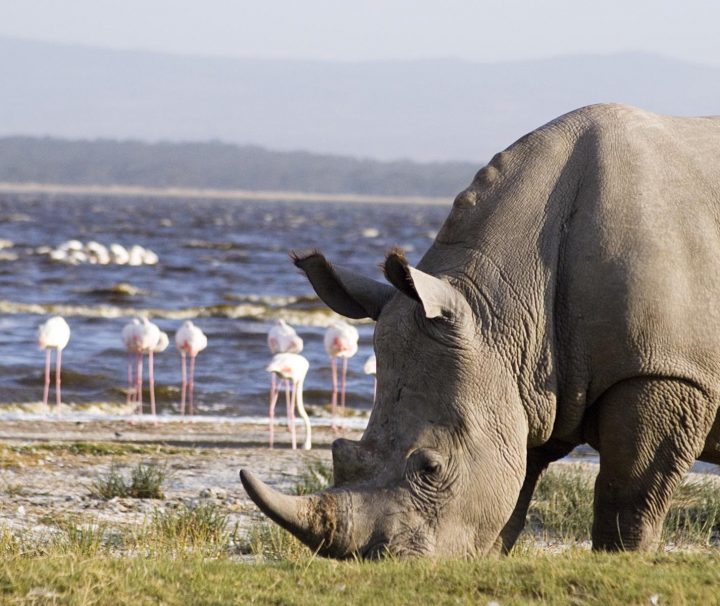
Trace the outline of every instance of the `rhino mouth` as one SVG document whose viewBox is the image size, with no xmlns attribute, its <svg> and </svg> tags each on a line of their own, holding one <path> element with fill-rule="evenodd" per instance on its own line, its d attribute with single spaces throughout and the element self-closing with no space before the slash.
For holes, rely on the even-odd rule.
<svg viewBox="0 0 720 606">
<path fill-rule="evenodd" d="M 382 559 L 391 555 L 387 541 L 383 539 L 372 542 L 362 549 L 359 554 L 362 559 L 371 560 L 377 560 Z"/>
</svg>

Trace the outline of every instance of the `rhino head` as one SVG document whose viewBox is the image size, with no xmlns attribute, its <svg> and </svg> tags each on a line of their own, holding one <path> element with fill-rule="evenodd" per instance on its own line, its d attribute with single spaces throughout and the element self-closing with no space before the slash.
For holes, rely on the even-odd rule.
<svg viewBox="0 0 720 606">
<path fill-rule="evenodd" d="M 512 367 L 493 344 L 488 319 L 478 312 L 472 285 L 460 276 L 434 276 L 409 265 L 400 251 L 389 253 L 383 269 L 390 286 L 332 265 L 318 252 L 294 260 L 305 272 L 317 293 L 333 310 L 349 318 L 371 317 L 377 321 L 374 343 L 378 363 L 376 403 L 361 441 L 338 439 L 332 445 L 334 486 L 317 495 L 287 496 L 274 491 L 245 469 L 239 474 L 247 492 L 264 513 L 321 555 L 332 557 L 375 557 L 387 553 L 398 555 L 468 556 L 489 552 L 514 509 L 525 473 L 528 421 L 519 400 L 516 378 L 513 382 Z"/>
</svg>

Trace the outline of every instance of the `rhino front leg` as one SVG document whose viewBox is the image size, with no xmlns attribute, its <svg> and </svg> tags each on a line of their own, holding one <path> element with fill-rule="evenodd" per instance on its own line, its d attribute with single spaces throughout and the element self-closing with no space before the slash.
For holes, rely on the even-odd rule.
<svg viewBox="0 0 720 606">
<path fill-rule="evenodd" d="M 701 451 L 714 416 L 714 406 L 701 391 L 689 382 L 682 380 L 637 378 L 617 384 L 601 398 L 588 428 L 592 445 L 600 452 L 600 470 L 596 481 L 592 537 L 594 550 L 645 550 L 655 548 L 659 542 L 663 523 L 674 491 Z"/>
<path fill-rule="evenodd" d="M 495 545 L 495 550 L 503 554 L 509 553 L 525 525 L 530 502 L 538 481 L 542 474 L 551 463 L 564 457 L 572 451 L 575 445 L 555 440 L 551 440 L 541 446 L 529 449 L 527 455 L 526 473 L 522 488 L 512 515 L 500 534 Z"/>
</svg>

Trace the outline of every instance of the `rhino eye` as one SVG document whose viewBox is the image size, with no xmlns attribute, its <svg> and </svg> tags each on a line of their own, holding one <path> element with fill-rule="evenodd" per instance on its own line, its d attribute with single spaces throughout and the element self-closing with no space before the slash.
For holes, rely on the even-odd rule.
<svg viewBox="0 0 720 606">
<path fill-rule="evenodd" d="M 408 467 L 411 473 L 429 476 L 436 475 L 442 470 L 443 464 L 443 458 L 441 454 L 434 450 L 422 448 L 415 451 L 411 454 L 408 460 Z"/>
</svg>

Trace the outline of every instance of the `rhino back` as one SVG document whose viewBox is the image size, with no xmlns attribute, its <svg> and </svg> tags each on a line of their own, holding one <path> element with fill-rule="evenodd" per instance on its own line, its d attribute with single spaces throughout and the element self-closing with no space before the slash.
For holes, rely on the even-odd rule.
<svg viewBox="0 0 720 606">
<path fill-rule="evenodd" d="M 590 106 L 567 114 L 531 133 L 493 158 L 458 197 L 438 237 L 418 267 L 449 278 L 464 290 L 477 312 L 480 334 L 504 352 L 518 379 L 518 389 L 528 414 L 531 444 L 577 432 L 586 409 L 612 384 L 637 375 L 679 376 L 712 391 L 720 376 L 720 316 L 714 304 L 720 296 L 720 118 L 670 118 L 619 104 Z"/>
<path fill-rule="evenodd" d="M 587 160 L 578 192 L 567 217 L 558 272 L 555 319 L 561 391 L 555 434 L 561 436 L 576 430 L 581 412 L 594 403 L 608 388 L 622 380 L 639 376 L 672 377 L 692 382 L 708 393 L 716 391 L 720 374 L 720 155 L 720 118 L 667 118 L 631 108 L 616 108 L 600 113 L 583 134 Z"/>
</svg>

